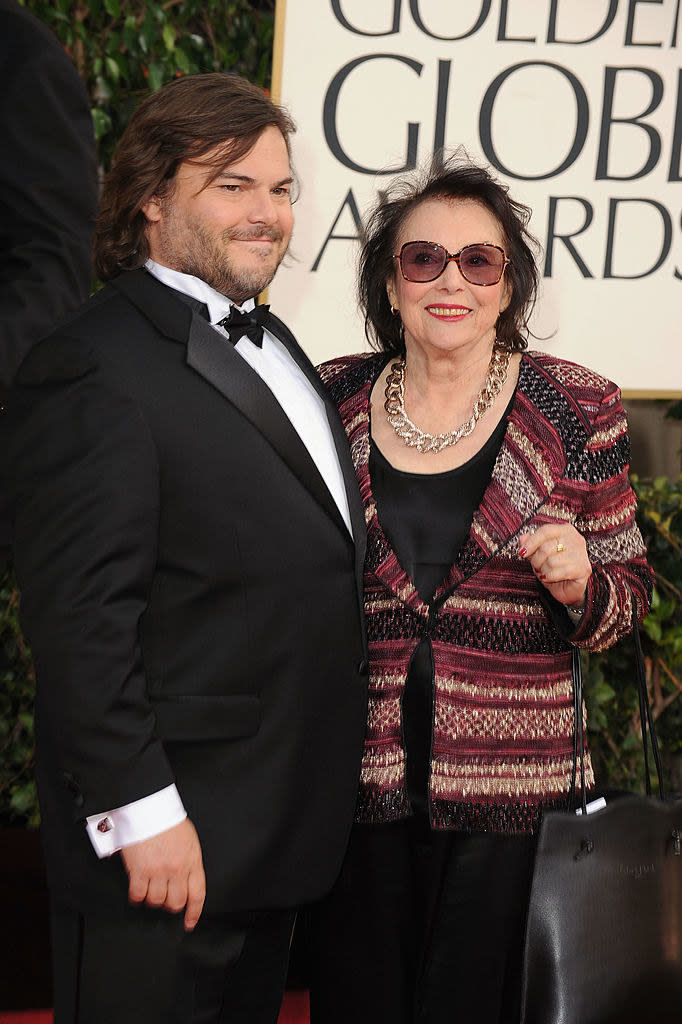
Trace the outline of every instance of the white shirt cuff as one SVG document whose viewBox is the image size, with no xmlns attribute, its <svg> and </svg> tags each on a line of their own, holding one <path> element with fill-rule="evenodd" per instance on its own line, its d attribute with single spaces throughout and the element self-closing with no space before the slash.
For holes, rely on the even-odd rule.
<svg viewBox="0 0 682 1024">
<path fill-rule="evenodd" d="M 185 819 L 187 815 L 175 785 L 170 786 L 122 807 L 87 817 L 86 824 L 88 835 L 99 858 L 107 857 L 117 852 L 124 847 L 150 838 L 178 824 Z"/>
</svg>

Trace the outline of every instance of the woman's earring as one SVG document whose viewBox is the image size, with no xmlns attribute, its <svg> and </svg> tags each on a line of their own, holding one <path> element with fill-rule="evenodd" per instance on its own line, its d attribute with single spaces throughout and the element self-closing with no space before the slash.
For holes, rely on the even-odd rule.
<svg viewBox="0 0 682 1024">
<path fill-rule="evenodd" d="M 405 344 L 404 338 L 405 338 L 404 326 L 399 309 L 391 304 L 390 307 L 391 315 L 399 320 L 398 331 L 399 346 L 404 352 Z"/>
</svg>

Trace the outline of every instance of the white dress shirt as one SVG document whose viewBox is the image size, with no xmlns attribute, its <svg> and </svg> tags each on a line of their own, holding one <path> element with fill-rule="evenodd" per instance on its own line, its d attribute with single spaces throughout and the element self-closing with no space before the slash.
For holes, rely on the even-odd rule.
<svg viewBox="0 0 682 1024">
<path fill-rule="evenodd" d="M 348 501 L 337 452 L 330 430 L 324 403 L 282 342 L 265 329 L 261 349 L 244 336 L 233 347 L 261 378 L 271 391 L 309 452 L 336 503 L 349 531 L 352 535 Z M 125 806 L 90 816 L 86 819 L 88 835 L 99 857 L 109 856 L 127 845 L 147 839 L 180 823 L 187 816 L 175 784 Z M 217 323 L 229 314 L 233 303 L 199 278 L 179 272 L 147 260 L 146 269 L 166 285 L 203 302 L 208 308 L 211 325 L 227 338 L 227 332 Z M 255 299 L 249 299 L 238 309 L 247 313 L 254 308 Z"/>
</svg>

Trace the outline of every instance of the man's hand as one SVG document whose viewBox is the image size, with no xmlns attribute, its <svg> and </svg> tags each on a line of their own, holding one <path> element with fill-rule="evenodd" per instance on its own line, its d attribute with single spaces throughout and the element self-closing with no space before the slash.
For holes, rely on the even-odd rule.
<svg viewBox="0 0 682 1024">
<path fill-rule="evenodd" d="M 200 843 L 195 829 L 189 818 L 151 838 L 125 847 L 121 852 L 129 878 L 129 898 L 132 903 L 146 902 L 150 906 L 163 907 L 170 912 L 177 913 L 185 909 L 184 926 L 187 931 L 193 930 L 201 915 L 206 893 L 206 884 Z"/>
</svg>

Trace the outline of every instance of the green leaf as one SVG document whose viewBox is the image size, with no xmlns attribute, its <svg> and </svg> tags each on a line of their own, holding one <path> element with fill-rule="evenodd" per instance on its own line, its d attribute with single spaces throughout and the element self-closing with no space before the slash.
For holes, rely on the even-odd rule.
<svg viewBox="0 0 682 1024">
<path fill-rule="evenodd" d="M 112 91 L 111 86 L 107 80 L 102 76 L 97 76 L 94 93 L 94 98 L 100 103 L 105 103 L 111 100 L 112 96 Z"/>
<path fill-rule="evenodd" d="M 602 732 L 606 731 L 608 724 L 608 718 L 604 711 L 600 708 L 590 706 L 589 718 L 588 720 L 590 731 L 596 732 L 594 731 Z"/>
<path fill-rule="evenodd" d="M 166 24 L 163 29 L 162 33 L 162 37 L 167 51 L 172 52 L 175 48 L 176 36 L 177 34 L 174 26 L 170 24 Z"/>
<path fill-rule="evenodd" d="M 177 67 L 183 74 L 187 75 L 195 73 L 199 70 L 196 64 L 192 64 L 189 57 L 187 55 L 179 46 L 175 51 L 174 56 Z"/>
<path fill-rule="evenodd" d="M 630 752 L 636 750 L 638 750 L 641 744 L 641 737 L 633 733 L 629 732 L 623 741 L 622 748 L 624 752 Z"/>
<path fill-rule="evenodd" d="M 119 68 L 120 76 L 124 79 L 127 84 L 130 80 L 130 74 L 128 61 L 123 53 L 118 53 L 115 58 Z"/>
<path fill-rule="evenodd" d="M 113 18 L 118 19 L 120 16 L 120 5 L 119 0 L 103 0 L 105 9 L 109 15 Z"/>
<path fill-rule="evenodd" d="M 154 92 L 160 88 L 164 83 L 164 69 L 162 65 L 156 62 L 150 64 L 148 68 L 148 84 L 150 91 Z"/>
<path fill-rule="evenodd" d="M 649 615 L 644 621 L 643 625 L 644 631 L 648 637 L 657 643 L 661 643 L 662 639 L 662 628 L 660 623 Z"/>
<path fill-rule="evenodd" d="M 139 34 L 140 44 L 143 52 L 148 53 L 152 52 L 153 45 L 158 38 L 158 27 L 148 11 L 147 16 L 140 27 Z"/>
<path fill-rule="evenodd" d="M 118 82 L 120 75 L 120 70 L 117 62 L 112 56 L 105 56 L 105 63 L 108 73 L 115 82 Z"/>
<path fill-rule="evenodd" d="M 590 691 L 590 701 L 597 705 L 603 704 L 613 700 L 616 695 L 616 691 L 607 682 L 601 682 Z"/>
<path fill-rule="evenodd" d="M 23 815 L 27 813 L 35 803 L 36 798 L 34 786 L 30 780 L 25 783 L 16 787 L 12 795 L 10 802 L 10 807 L 16 814 Z"/>
<path fill-rule="evenodd" d="M 671 598 L 664 598 L 666 599 L 661 599 L 658 610 L 658 618 L 663 621 L 669 619 L 674 613 L 676 609 L 676 604 Z"/>
<path fill-rule="evenodd" d="M 91 109 L 95 137 L 98 141 L 107 135 L 112 130 L 112 122 L 108 113 L 104 110 L 98 107 Z"/>
</svg>

